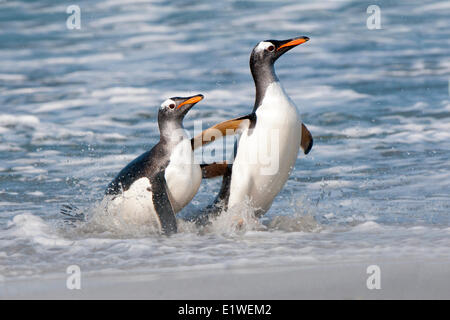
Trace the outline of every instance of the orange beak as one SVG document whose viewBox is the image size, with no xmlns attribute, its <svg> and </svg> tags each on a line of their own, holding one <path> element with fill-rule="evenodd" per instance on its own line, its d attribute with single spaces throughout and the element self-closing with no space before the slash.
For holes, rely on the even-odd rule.
<svg viewBox="0 0 450 320">
<path fill-rule="evenodd" d="M 178 109 L 184 105 L 187 104 L 194 104 L 202 100 L 203 100 L 203 95 L 199 95 L 192 97 L 185 101 L 180 104 L 177 108 Z"/>
<path fill-rule="evenodd" d="M 303 37 L 295 39 L 294 39 L 284 44 L 277 48 L 277 51 L 284 47 L 288 47 L 295 46 L 299 45 L 308 41 L 310 39 L 307 37 Z"/>
</svg>

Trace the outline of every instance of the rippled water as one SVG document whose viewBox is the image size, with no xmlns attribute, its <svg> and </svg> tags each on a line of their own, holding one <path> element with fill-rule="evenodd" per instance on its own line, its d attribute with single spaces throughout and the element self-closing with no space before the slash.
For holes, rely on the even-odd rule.
<svg viewBox="0 0 450 320">
<path fill-rule="evenodd" d="M 64 271 L 68 264 L 77 263 L 85 270 L 114 272 L 140 267 L 156 272 L 160 270 L 225 267 L 250 267 L 263 263 L 270 265 L 356 261 L 372 258 L 402 259 L 408 257 L 436 259 L 450 259 L 450 161 L 450 107 L 449 90 L 450 68 L 450 7 L 447 1 L 376 1 L 381 9 L 381 30 L 369 30 L 366 25 L 368 1 L 261 1 L 149 1 L 135 0 L 75 1 L 81 8 L 81 30 L 67 30 L 66 25 L 66 5 L 56 1 L 3 1 L 0 6 L 0 273 L 5 279 Z M 253 104 L 254 89 L 248 66 L 249 52 L 258 41 L 268 39 L 285 39 L 303 35 L 312 39 L 280 58 L 276 66 L 277 73 L 288 94 L 297 105 L 315 140 L 312 152 L 307 156 L 299 155 L 294 172 L 268 214 L 258 223 L 248 217 L 246 230 L 234 230 L 232 218 L 224 217 L 201 235 L 188 224 L 182 224 L 182 232 L 168 239 L 147 235 L 145 231 L 108 229 L 108 220 L 73 228 L 64 227 L 59 211 L 61 205 L 70 201 L 85 208 L 100 200 L 106 185 L 125 164 L 157 142 L 156 113 L 160 103 L 168 97 L 201 93 L 206 97 L 186 117 L 185 127 L 193 131 L 193 120 L 203 120 L 205 126 L 249 112 Z M 214 197 L 220 180 L 204 181 L 195 199 L 180 215 L 185 215 L 208 204 Z"/>
</svg>

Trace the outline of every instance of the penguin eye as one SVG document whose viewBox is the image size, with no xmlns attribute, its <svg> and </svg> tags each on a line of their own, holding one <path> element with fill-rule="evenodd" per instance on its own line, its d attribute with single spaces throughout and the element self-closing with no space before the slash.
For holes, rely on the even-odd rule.
<svg viewBox="0 0 450 320">
<path fill-rule="evenodd" d="M 272 45 L 271 45 L 266 49 L 271 52 L 274 51 L 275 47 Z"/>
<path fill-rule="evenodd" d="M 173 103 L 169 105 L 170 110 L 171 109 L 174 109 L 175 107 L 175 103 L 174 105 Z"/>
</svg>

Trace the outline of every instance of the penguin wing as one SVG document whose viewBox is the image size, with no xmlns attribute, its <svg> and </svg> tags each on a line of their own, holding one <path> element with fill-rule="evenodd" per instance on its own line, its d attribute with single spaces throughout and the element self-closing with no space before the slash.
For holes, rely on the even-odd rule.
<svg viewBox="0 0 450 320">
<path fill-rule="evenodd" d="M 304 152 L 304 154 L 308 154 L 310 151 L 313 145 L 313 138 L 310 132 L 304 124 L 302 122 L 302 131 L 301 142 L 301 146 Z"/>
<path fill-rule="evenodd" d="M 133 182 L 142 177 L 148 176 L 148 172 L 151 172 L 150 169 L 146 169 L 151 166 L 148 159 L 150 159 L 153 155 L 152 150 L 144 153 L 129 163 L 126 167 L 122 169 L 112 182 L 110 183 L 106 189 L 105 194 L 110 195 L 116 195 L 122 192 L 127 190 L 131 186 Z"/>
<path fill-rule="evenodd" d="M 219 138 L 224 136 L 238 133 L 242 126 L 247 125 L 253 127 L 256 122 L 256 113 L 251 113 L 251 114 L 244 116 L 225 121 L 215 125 L 203 131 L 202 133 L 191 139 L 191 144 L 193 150 L 204 145 L 212 142 Z"/>
<path fill-rule="evenodd" d="M 163 233 L 168 234 L 177 233 L 177 226 L 175 214 L 169 199 L 168 192 L 167 184 L 165 178 L 165 169 L 153 176 L 150 180 L 151 184 L 151 188 L 153 200 L 153 204 L 156 212 L 160 220 L 161 225 Z"/>
<path fill-rule="evenodd" d="M 161 170 L 161 167 L 165 168 L 169 161 L 169 156 L 160 142 L 159 142 L 149 151 L 142 154 L 129 163 L 126 167 L 123 168 L 106 189 L 105 194 L 108 195 L 117 195 L 124 191 L 128 190 L 132 183 L 142 177 L 149 177 Z"/>
</svg>

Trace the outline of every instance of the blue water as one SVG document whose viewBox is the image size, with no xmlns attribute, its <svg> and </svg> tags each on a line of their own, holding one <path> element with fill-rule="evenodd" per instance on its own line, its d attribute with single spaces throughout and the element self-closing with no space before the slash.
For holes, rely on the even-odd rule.
<svg viewBox="0 0 450 320">
<path fill-rule="evenodd" d="M 450 4 L 446 1 L 376 1 L 381 10 L 381 29 L 369 30 L 366 25 L 368 1 L 214 1 L 78 1 L 74 3 L 55 1 L 9 1 L 0 1 L 0 274 L 6 278 L 58 272 L 75 260 L 87 270 L 128 270 L 138 266 L 153 271 L 168 268 L 234 265 L 245 268 L 257 263 L 278 264 L 362 259 L 375 256 L 386 258 L 403 254 L 419 258 L 446 259 L 450 258 L 450 105 L 449 90 L 450 68 Z M 291 177 L 265 217 L 242 230 L 233 230 L 228 219 L 218 222 L 210 232 L 199 234 L 188 225 L 175 237 L 162 240 L 133 229 L 122 233 L 102 219 L 97 225 L 67 230 L 61 226 L 60 206 L 70 201 L 85 209 L 99 201 L 108 182 L 133 158 L 153 146 L 158 139 L 156 116 L 159 105 L 168 97 L 202 93 L 206 98 L 189 113 L 184 126 L 192 132 L 195 120 L 202 120 L 205 127 L 249 112 L 253 106 L 254 88 L 248 65 L 250 50 L 261 40 L 290 38 L 304 35 L 311 41 L 292 50 L 277 61 L 276 70 L 281 82 L 299 110 L 314 139 L 315 145 L 308 157 L 300 154 Z M 204 181 L 195 199 L 181 213 L 181 217 L 206 206 L 215 196 L 221 180 Z M 66 9 L 72 3 L 81 7 L 81 30 L 68 30 Z"/>
</svg>

